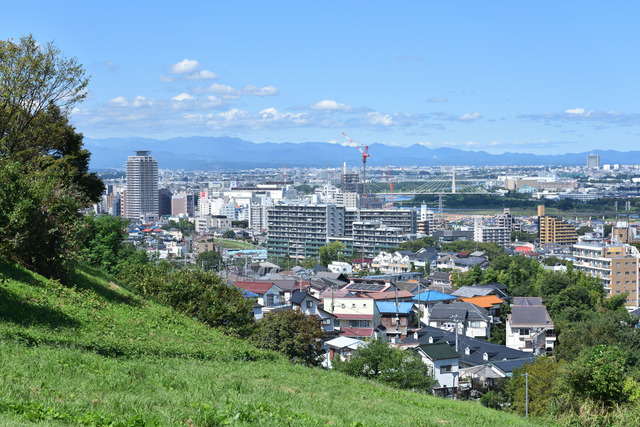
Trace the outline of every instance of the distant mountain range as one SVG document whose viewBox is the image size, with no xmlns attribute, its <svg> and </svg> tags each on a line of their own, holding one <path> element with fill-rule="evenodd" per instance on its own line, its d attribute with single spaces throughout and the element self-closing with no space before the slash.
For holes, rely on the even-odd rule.
<svg viewBox="0 0 640 427">
<path fill-rule="evenodd" d="M 91 165 L 92 170 L 123 168 L 129 156 L 137 150 L 150 150 L 159 163 L 160 168 L 196 170 L 219 169 L 240 169 L 260 167 L 326 167 L 330 164 L 336 168 L 346 162 L 348 166 L 361 166 L 361 156 L 355 148 L 334 144 L 317 142 L 297 143 L 257 143 L 229 137 L 183 137 L 166 140 L 159 140 L 143 138 L 120 138 L 98 139 L 85 138 L 85 146 L 92 152 Z M 369 148 L 370 155 L 367 165 L 376 166 L 438 166 L 442 165 L 471 166 L 527 166 L 531 165 L 572 166 L 586 165 L 587 154 L 600 154 L 601 164 L 640 164 L 640 151 L 624 152 L 605 150 L 557 155 L 540 155 L 517 153 L 492 154 L 482 151 L 469 151 L 450 148 L 430 148 L 416 144 L 409 147 L 398 147 L 381 144 L 372 144 Z"/>
</svg>

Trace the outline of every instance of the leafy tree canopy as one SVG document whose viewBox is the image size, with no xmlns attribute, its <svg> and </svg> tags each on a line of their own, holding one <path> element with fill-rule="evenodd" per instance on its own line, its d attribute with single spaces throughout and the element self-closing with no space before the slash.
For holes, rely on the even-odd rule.
<svg viewBox="0 0 640 427">
<path fill-rule="evenodd" d="M 0 191 L 0 204 L 3 212 L 0 216 L 0 254 L 48 276 L 60 276 L 72 266 L 78 255 L 81 221 L 80 210 L 99 200 L 104 187 L 100 179 L 88 171 L 90 153 L 82 147 L 82 137 L 69 122 L 69 114 L 72 108 L 86 96 L 87 79 L 82 68 L 76 60 L 63 57 L 59 49 L 51 43 L 39 45 L 31 35 L 16 42 L 12 40 L 0 41 L 0 154 L 0 181 L 4 191 Z"/>
<path fill-rule="evenodd" d="M 324 246 L 319 248 L 319 256 L 321 264 L 326 267 L 333 261 L 339 261 L 343 259 L 343 252 L 346 246 L 338 241 L 334 241 Z"/>
<path fill-rule="evenodd" d="M 307 315 L 297 310 L 290 309 L 269 313 L 264 318 L 257 322 L 257 327 L 252 339 L 257 347 L 278 351 L 294 362 L 314 366 L 319 365 L 322 348 L 322 339 L 324 335 L 318 320 Z"/>
<path fill-rule="evenodd" d="M 335 369 L 353 376 L 375 380 L 399 388 L 420 391 L 428 391 L 436 384 L 429 367 L 413 352 L 409 350 L 404 351 L 390 346 L 382 340 L 374 340 L 357 349 L 349 360 L 343 362 L 337 358 L 332 361 Z"/>
</svg>

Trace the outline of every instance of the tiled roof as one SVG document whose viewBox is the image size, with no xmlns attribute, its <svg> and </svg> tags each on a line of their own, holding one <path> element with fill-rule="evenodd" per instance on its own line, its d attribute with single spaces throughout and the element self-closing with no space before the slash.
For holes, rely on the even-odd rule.
<svg viewBox="0 0 640 427">
<path fill-rule="evenodd" d="M 502 304 L 504 301 L 494 295 L 489 295 L 485 296 L 481 296 L 465 298 L 460 298 L 460 300 L 464 302 L 468 302 L 478 306 L 486 309 L 491 308 L 496 304 Z"/>
<path fill-rule="evenodd" d="M 449 301 L 457 299 L 456 297 L 440 292 L 432 290 L 427 290 L 413 297 L 413 301 L 426 302 Z"/>
<path fill-rule="evenodd" d="M 446 343 L 436 343 L 432 344 L 423 344 L 418 347 L 427 354 L 431 360 L 456 359 L 460 357 L 459 353 L 455 351 L 456 350 Z"/>
<path fill-rule="evenodd" d="M 376 302 L 376 306 L 381 314 L 396 313 L 396 310 L 400 314 L 410 314 L 413 308 L 413 303 L 407 302 L 398 302 L 397 304 L 394 302 Z"/>
<path fill-rule="evenodd" d="M 375 300 L 382 300 L 393 299 L 397 296 L 395 291 L 386 291 L 388 292 L 374 293 L 367 294 L 367 296 Z M 397 295 L 398 298 L 410 298 L 414 296 L 411 292 L 404 290 L 398 290 Z"/>
<path fill-rule="evenodd" d="M 340 331 L 342 336 L 351 337 L 371 337 L 373 333 L 373 329 L 371 328 L 341 328 Z"/>
<path fill-rule="evenodd" d="M 546 307 L 542 306 L 522 306 L 514 305 L 512 308 L 512 312 L 509 316 L 510 322 L 512 326 L 553 326 L 553 323 L 547 311 Z"/>
<path fill-rule="evenodd" d="M 497 361 L 522 359 L 531 361 L 535 358 L 532 354 L 510 348 L 480 339 L 468 337 L 464 335 L 458 335 L 458 352 L 460 355 L 460 363 L 470 366 L 480 365 Z M 428 326 L 419 330 L 417 339 L 412 334 L 403 339 L 402 343 L 408 345 L 436 343 L 445 342 L 455 350 L 456 340 L 455 333 L 443 330 L 438 328 Z M 484 353 L 487 353 L 488 361 L 484 360 Z M 468 349 L 468 354 L 464 351 Z"/>
<path fill-rule="evenodd" d="M 367 314 L 345 314 L 333 313 L 338 319 L 355 320 L 373 320 L 373 315 Z"/>
<path fill-rule="evenodd" d="M 268 282 L 257 282 L 237 281 L 234 285 L 242 289 L 252 292 L 256 294 L 261 295 L 265 294 L 268 290 L 275 286 L 279 289 L 274 283 Z"/>
</svg>

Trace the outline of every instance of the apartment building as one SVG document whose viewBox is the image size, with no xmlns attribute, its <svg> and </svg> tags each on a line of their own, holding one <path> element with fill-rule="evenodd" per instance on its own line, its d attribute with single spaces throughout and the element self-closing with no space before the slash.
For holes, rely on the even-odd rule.
<svg viewBox="0 0 640 427">
<path fill-rule="evenodd" d="M 135 219 L 137 220 L 144 216 L 152 216 L 157 220 L 159 213 L 158 172 L 158 162 L 150 155 L 150 151 L 136 151 L 136 156 L 129 156 L 126 165 L 126 196 L 125 200 L 126 206 L 125 212 L 126 218 Z"/>
<path fill-rule="evenodd" d="M 345 219 L 345 207 L 329 204 L 289 203 L 280 203 L 270 208 L 268 212 L 268 229 L 267 248 L 269 256 L 282 257 L 286 256 L 300 258 L 317 256 L 319 248 L 325 245 L 331 237 L 344 237 Z"/>
<path fill-rule="evenodd" d="M 575 227 L 563 220 L 551 215 L 546 215 L 544 206 L 538 206 L 539 230 L 539 234 L 540 244 L 554 243 L 563 244 L 574 244 L 578 242 L 578 238 Z"/>
<path fill-rule="evenodd" d="M 628 296 L 626 304 L 632 306 L 639 306 L 638 296 L 639 290 L 639 274 L 638 261 L 639 255 L 637 249 L 628 245 L 619 245 L 577 244 L 573 246 L 574 268 L 592 276 L 600 278 L 608 296 L 618 295 L 627 292 Z"/>
</svg>

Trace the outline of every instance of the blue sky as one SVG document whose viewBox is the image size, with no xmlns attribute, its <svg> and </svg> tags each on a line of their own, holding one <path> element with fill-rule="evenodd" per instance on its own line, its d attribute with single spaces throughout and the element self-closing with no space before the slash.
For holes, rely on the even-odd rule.
<svg viewBox="0 0 640 427">
<path fill-rule="evenodd" d="M 0 39 L 15 38 L 31 33 L 41 42 L 54 41 L 67 56 L 77 57 L 91 76 L 89 98 L 74 111 L 73 122 L 88 138 L 133 137 L 165 139 L 178 136 L 233 136 L 256 142 L 345 142 L 342 131 L 361 144 L 417 145 L 503 152 L 560 153 L 599 149 L 636 150 L 640 139 L 640 37 L 639 2 L 551 1 L 528 2 L 500 1 L 420 1 L 398 2 L 378 1 L 268 2 L 160 1 L 60 2 L 40 1 L 4 4 Z"/>
</svg>

